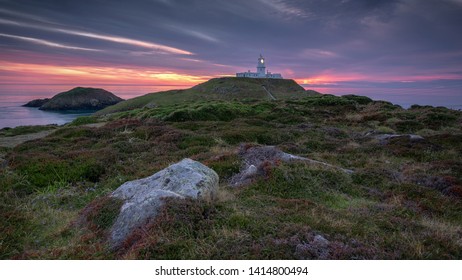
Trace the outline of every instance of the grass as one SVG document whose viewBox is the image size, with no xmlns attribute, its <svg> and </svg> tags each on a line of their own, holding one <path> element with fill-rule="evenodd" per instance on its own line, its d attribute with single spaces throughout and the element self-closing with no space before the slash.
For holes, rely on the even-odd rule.
<svg viewBox="0 0 462 280">
<path fill-rule="evenodd" d="M 97 233 L 102 233 L 109 229 L 114 223 L 117 217 L 118 213 L 120 209 L 123 204 L 123 201 L 113 198 L 106 196 L 104 196 L 95 200 L 91 203 L 82 211 L 86 219 L 85 223 L 86 223 L 88 227 Z"/>
<path fill-rule="evenodd" d="M 92 116 L 81 116 L 83 117 L 79 117 L 72 121 L 69 125 L 72 126 L 77 126 L 96 123 L 98 122 L 98 119 L 96 117 Z"/>
<path fill-rule="evenodd" d="M 317 259 L 461 259 L 462 216 L 461 191 L 462 113 L 443 108 L 414 106 L 407 110 L 386 102 L 379 102 L 356 96 L 339 97 L 327 95 L 274 101 L 260 100 L 196 100 L 190 103 L 159 103 L 154 106 L 139 106 L 152 99 L 134 100 L 137 109 L 75 120 L 73 125 L 59 128 L 48 136 L 1 152 L 8 165 L 0 169 L 0 245 L 0 258 L 43 259 Z M 220 189 L 216 200 L 169 200 L 158 218 L 133 234 L 127 246 L 118 252 L 108 250 L 105 234 L 117 215 L 121 202 L 109 199 L 108 194 L 126 181 L 148 176 L 185 157 L 193 158 L 214 169 L 220 176 Z M 317 165 L 297 162 L 277 164 L 266 169 L 265 174 L 250 184 L 239 188 L 228 187 L 228 180 L 243 167 L 238 151 L 242 143 L 278 146 L 283 151 L 355 170 L 350 175 Z M 420 142 L 399 137 L 383 143 L 365 135 L 372 130 L 381 133 L 421 133 L 426 138 Z M 214 90 L 220 91 L 230 85 L 216 80 L 195 89 L 198 96 Z M 320 247 L 313 242 L 317 234 L 330 241 L 328 247 Z M 105 120 L 105 125 L 98 127 L 74 126 Z M 167 100 L 171 94 L 184 94 L 171 92 L 162 97 Z"/>
</svg>

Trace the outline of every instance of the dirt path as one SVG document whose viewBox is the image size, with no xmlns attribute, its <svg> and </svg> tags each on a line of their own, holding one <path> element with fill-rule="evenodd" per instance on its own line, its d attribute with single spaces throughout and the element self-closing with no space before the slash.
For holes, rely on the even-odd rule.
<svg viewBox="0 0 462 280">
<path fill-rule="evenodd" d="M 262 84 L 262 88 L 266 91 L 268 95 L 272 100 L 276 100 L 276 99 L 267 88 L 263 85 Z"/>
<path fill-rule="evenodd" d="M 48 130 L 35 133 L 26 134 L 14 136 L 6 137 L 0 137 L 0 147 L 5 147 L 12 148 L 27 141 L 33 140 L 45 137 L 55 131 L 55 129 L 50 129 L 52 130 Z"/>
<path fill-rule="evenodd" d="M 43 138 L 54 132 L 57 129 L 49 129 L 51 130 L 41 131 L 41 132 L 25 134 L 14 136 L 4 137 L 6 136 L 0 136 L 0 147 L 3 147 L 12 148 L 27 141 Z M 85 127 L 98 128 L 104 126 L 107 122 L 102 122 L 98 123 L 91 124 L 81 125 Z"/>
<path fill-rule="evenodd" d="M 83 125 L 85 127 L 99 128 L 105 125 L 108 122 L 98 122 L 100 123 L 96 123 Z"/>
</svg>

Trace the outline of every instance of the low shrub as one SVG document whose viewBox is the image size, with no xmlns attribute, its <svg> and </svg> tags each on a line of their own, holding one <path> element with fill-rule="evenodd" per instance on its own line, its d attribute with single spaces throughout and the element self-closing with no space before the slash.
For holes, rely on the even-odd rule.
<svg viewBox="0 0 462 280">
<path fill-rule="evenodd" d="M 114 198 L 107 196 L 103 196 L 105 197 L 98 198 L 92 202 L 86 207 L 82 210 L 81 215 L 85 220 L 89 228 L 93 230 L 98 232 L 107 230 L 114 224 L 115 220 L 119 214 L 121 206 L 123 205 L 123 201 L 119 199 Z"/>
<path fill-rule="evenodd" d="M 202 105 L 197 108 L 193 109 L 191 108 L 179 109 L 172 112 L 163 119 L 166 121 L 180 122 L 183 121 L 230 121 L 237 118 L 249 115 L 251 113 L 253 113 L 250 106 L 235 102 L 231 103 L 212 103 Z"/>
<path fill-rule="evenodd" d="M 354 104 L 358 103 L 353 100 L 332 95 L 326 94 L 318 96 L 313 96 L 302 99 L 302 103 L 303 101 L 306 105 L 317 106 L 349 106 L 354 108 Z"/>
<path fill-rule="evenodd" d="M 98 122 L 98 118 L 94 116 L 81 116 L 72 121 L 69 125 L 72 126 L 77 126 L 81 125 L 97 123 Z"/>
<path fill-rule="evenodd" d="M 400 133 L 413 133 L 424 128 L 425 128 L 424 124 L 419 121 L 415 120 L 403 120 L 396 122 L 394 125 L 395 129 Z"/>
<path fill-rule="evenodd" d="M 346 98 L 344 99 L 355 101 L 357 104 L 362 105 L 366 105 L 373 102 L 374 101 L 370 98 L 365 96 L 351 95 L 343 95 L 342 98 Z"/>
<path fill-rule="evenodd" d="M 444 126 L 450 126 L 454 124 L 458 117 L 453 114 L 445 113 L 440 113 L 436 112 L 434 113 L 430 113 L 426 115 L 422 122 L 428 127 L 426 128 L 435 129 L 439 129 Z"/>
</svg>

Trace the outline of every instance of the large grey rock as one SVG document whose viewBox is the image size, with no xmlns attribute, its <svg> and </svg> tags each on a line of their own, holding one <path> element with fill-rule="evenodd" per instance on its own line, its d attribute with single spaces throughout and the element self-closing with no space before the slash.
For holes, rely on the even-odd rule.
<svg viewBox="0 0 462 280">
<path fill-rule="evenodd" d="M 410 139 L 411 141 L 415 141 L 424 140 L 424 139 L 422 136 L 413 134 L 380 134 L 375 136 L 376 139 L 383 142 L 394 138 L 402 137 L 406 137 Z"/>
<path fill-rule="evenodd" d="M 243 160 L 243 163 L 239 173 L 234 175 L 230 180 L 230 185 L 236 187 L 242 186 L 251 183 L 257 176 L 265 174 L 264 167 L 270 165 L 274 166 L 278 162 L 304 161 L 313 164 L 325 166 L 325 167 L 339 170 L 348 174 L 352 174 L 353 170 L 343 168 L 319 161 L 286 153 L 274 146 L 253 146 L 241 145 L 240 149 L 238 153 Z"/>
<path fill-rule="evenodd" d="M 389 140 L 400 137 L 405 137 L 412 141 L 419 141 L 424 140 L 424 137 L 414 134 L 387 134 L 382 133 L 372 130 L 373 131 L 368 131 L 365 135 L 366 137 L 370 137 L 374 138 L 378 140 L 382 143 L 385 144 Z"/>
<path fill-rule="evenodd" d="M 212 197 L 218 187 L 219 178 L 216 172 L 204 165 L 196 161 L 187 158 L 158 172 L 153 175 L 142 179 L 126 182 L 114 191 L 110 196 L 124 201 L 119 214 L 110 232 L 110 243 L 113 248 L 119 247 L 132 231 L 157 216 L 159 210 L 164 203 L 163 199 L 168 197 L 183 198 L 191 198 L 195 199 L 199 198 Z"/>
</svg>

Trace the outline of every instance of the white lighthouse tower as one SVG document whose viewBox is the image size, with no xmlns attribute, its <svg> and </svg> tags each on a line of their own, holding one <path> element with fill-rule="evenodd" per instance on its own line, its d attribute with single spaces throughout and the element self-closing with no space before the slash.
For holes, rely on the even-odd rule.
<svg viewBox="0 0 462 280">
<path fill-rule="evenodd" d="M 265 59 L 260 53 L 260 57 L 258 58 L 257 67 L 257 72 L 250 72 L 250 70 L 247 72 L 236 73 L 236 77 L 255 78 L 266 78 L 277 79 L 281 79 L 283 78 L 281 74 L 277 73 L 272 73 L 268 71 L 268 73 L 266 70 Z"/>
<path fill-rule="evenodd" d="M 257 73 L 259 78 L 265 78 L 266 76 L 266 69 L 264 57 L 260 54 L 260 57 L 258 58 L 257 69 Z"/>
</svg>

